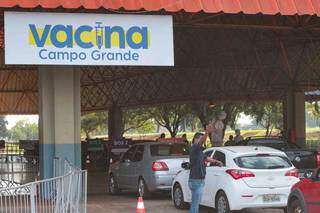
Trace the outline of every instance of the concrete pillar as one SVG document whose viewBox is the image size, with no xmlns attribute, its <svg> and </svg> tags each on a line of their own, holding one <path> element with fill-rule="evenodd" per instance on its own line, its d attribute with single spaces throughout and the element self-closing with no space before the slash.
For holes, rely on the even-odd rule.
<svg viewBox="0 0 320 213">
<path fill-rule="evenodd" d="M 39 84 L 39 127 L 40 149 L 40 172 L 41 178 L 49 178 L 53 176 L 53 159 L 56 157 L 63 159 L 67 159 L 76 166 L 81 166 L 81 147 L 80 130 L 81 126 L 80 118 L 81 114 L 80 109 L 80 71 L 78 68 L 70 66 L 41 66 L 38 68 Z"/>
<path fill-rule="evenodd" d="M 304 92 L 290 91 L 289 91 L 286 96 L 283 107 L 284 115 L 284 128 L 286 136 L 292 142 L 294 142 L 302 146 L 306 145 L 305 144 L 306 134 L 306 129 L 305 106 L 305 96 Z"/>
<path fill-rule="evenodd" d="M 122 111 L 120 107 L 115 106 L 111 108 L 110 108 L 108 112 L 108 133 L 109 139 L 111 139 L 113 140 L 122 138 L 122 134 L 124 129 L 123 120 L 123 115 Z"/>
</svg>

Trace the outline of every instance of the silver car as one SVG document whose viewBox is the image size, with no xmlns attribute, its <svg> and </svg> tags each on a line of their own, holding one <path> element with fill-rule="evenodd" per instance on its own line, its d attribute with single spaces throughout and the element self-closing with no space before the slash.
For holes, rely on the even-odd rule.
<svg viewBox="0 0 320 213">
<path fill-rule="evenodd" d="M 119 161 L 110 166 L 108 184 L 109 193 L 116 194 L 121 190 L 128 190 L 137 192 L 139 196 L 146 197 L 152 192 L 163 190 L 169 191 L 171 188 L 172 182 L 176 174 L 182 169 L 180 164 L 189 161 L 188 152 L 188 146 L 184 143 L 172 142 L 144 142 L 146 143 L 136 144 L 123 154 Z"/>
</svg>

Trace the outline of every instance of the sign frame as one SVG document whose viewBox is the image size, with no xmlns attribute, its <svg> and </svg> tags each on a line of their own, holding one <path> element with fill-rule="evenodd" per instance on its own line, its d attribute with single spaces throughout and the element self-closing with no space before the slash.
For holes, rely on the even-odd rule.
<svg viewBox="0 0 320 213">
<path fill-rule="evenodd" d="M 5 64 L 59 65 L 86 65 L 157 66 L 174 66 L 173 22 L 171 15 L 139 15 L 117 14 L 98 14 L 76 13 L 19 12 L 4 11 L 5 33 Z"/>
</svg>

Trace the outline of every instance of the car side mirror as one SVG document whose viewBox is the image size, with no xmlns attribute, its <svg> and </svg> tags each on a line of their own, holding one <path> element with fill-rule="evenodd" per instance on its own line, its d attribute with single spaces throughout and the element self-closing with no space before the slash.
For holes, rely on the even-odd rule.
<svg viewBox="0 0 320 213">
<path fill-rule="evenodd" d="M 126 163 L 130 163 L 131 162 L 130 159 L 124 159 L 123 162 Z"/>
<path fill-rule="evenodd" d="M 308 171 L 304 173 L 304 178 L 310 179 L 311 177 L 312 179 L 313 172 L 312 171 Z"/>
<path fill-rule="evenodd" d="M 311 176 L 311 179 L 315 181 L 320 181 L 320 168 L 319 168 L 315 170 Z"/>
<path fill-rule="evenodd" d="M 190 168 L 190 163 L 188 162 L 184 162 L 181 164 L 181 168 L 186 169 L 184 170 L 189 170 Z"/>
</svg>

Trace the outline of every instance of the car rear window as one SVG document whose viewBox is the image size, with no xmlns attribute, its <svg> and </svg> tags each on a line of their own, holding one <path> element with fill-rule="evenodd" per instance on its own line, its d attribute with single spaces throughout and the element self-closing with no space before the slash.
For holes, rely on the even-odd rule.
<svg viewBox="0 0 320 213">
<path fill-rule="evenodd" d="M 272 155 L 257 155 L 253 156 L 247 156 L 239 157 L 235 159 L 235 163 L 240 167 L 242 168 L 253 169 L 273 169 L 290 168 L 292 165 L 289 160 L 285 157 Z"/>
<path fill-rule="evenodd" d="M 152 157 L 153 156 L 176 156 L 187 155 L 189 154 L 187 146 L 183 144 L 161 144 L 157 145 L 151 145 L 150 149 Z"/>
</svg>

